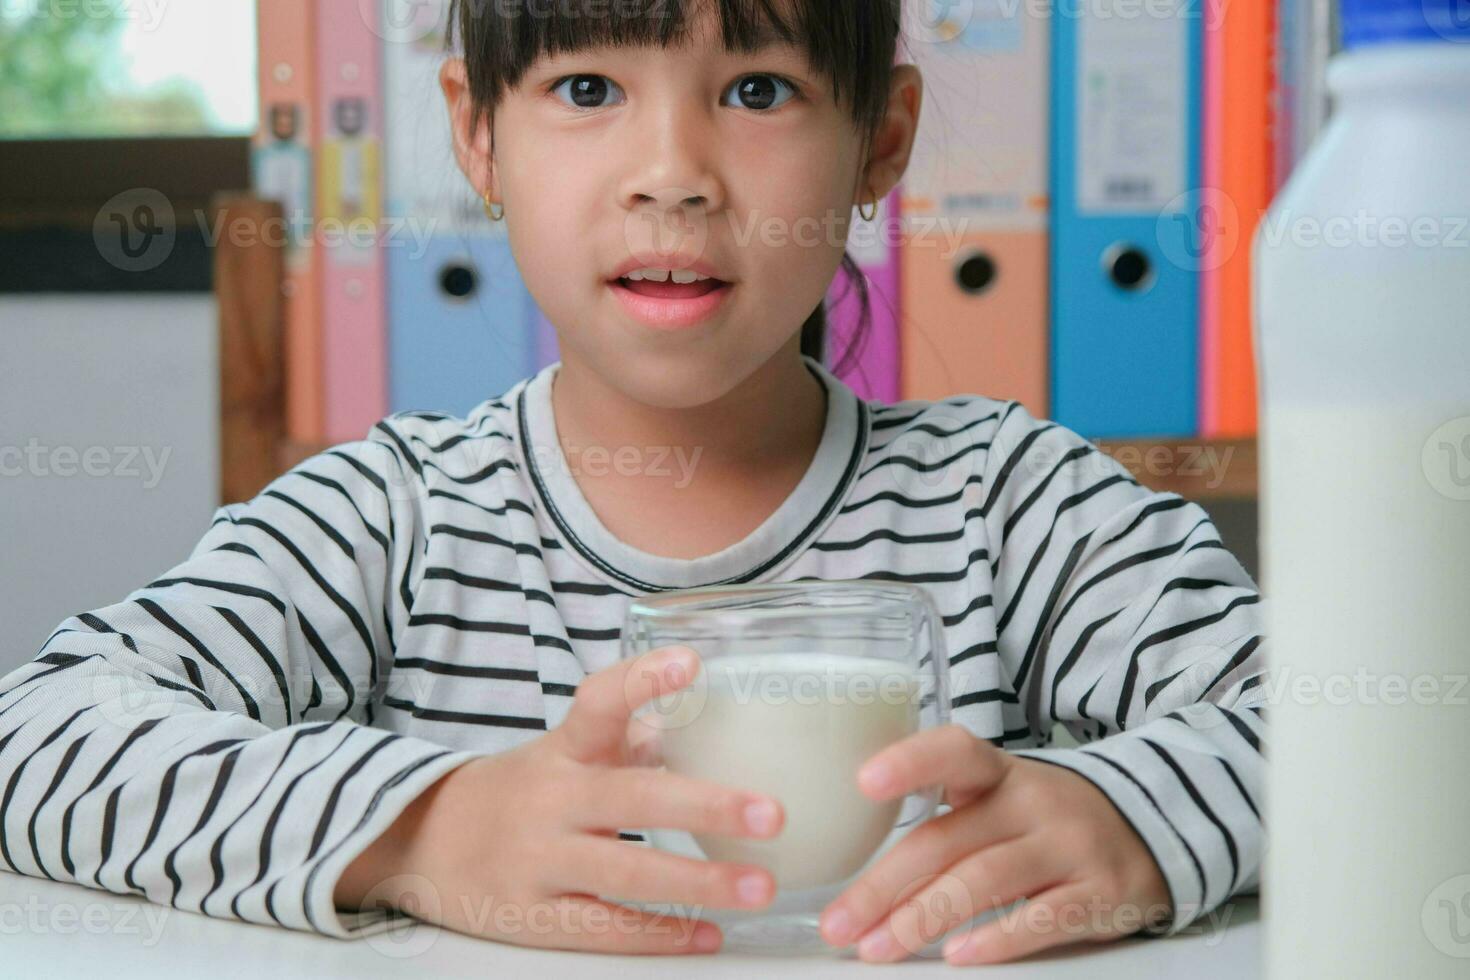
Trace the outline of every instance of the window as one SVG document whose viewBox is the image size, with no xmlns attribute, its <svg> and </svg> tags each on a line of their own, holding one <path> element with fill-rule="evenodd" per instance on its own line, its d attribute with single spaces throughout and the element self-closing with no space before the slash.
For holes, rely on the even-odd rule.
<svg viewBox="0 0 1470 980">
<path fill-rule="evenodd" d="M 3 0 L 0 4 L 0 139 L 25 139 L 93 137 L 249 136 L 257 119 L 255 0 Z"/>
<path fill-rule="evenodd" d="M 0 292 L 198 291 L 211 289 L 211 258 L 200 216 L 209 214 L 216 193 L 250 188 L 250 141 L 258 116 L 255 0 L 0 0 L 0 175 Z M 108 261 L 95 236 L 111 209 L 126 205 L 141 192 L 166 198 L 178 238 L 166 262 L 143 273 Z"/>
</svg>

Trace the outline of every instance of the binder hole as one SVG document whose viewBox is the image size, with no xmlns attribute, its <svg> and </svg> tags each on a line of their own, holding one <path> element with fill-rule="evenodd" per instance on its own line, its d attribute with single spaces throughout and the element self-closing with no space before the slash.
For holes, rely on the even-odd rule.
<svg viewBox="0 0 1470 980">
<path fill-rule="evenodd" d="M 1121 242 L 1108 247 L 1102 258 L 1102 263 L 1105 273 L 1118 288 L 1131 292 L 1143 291 L 1152 285 L 1154 278 L 1154 270 L 1149 256 L 1137 246 Z"/>
<path fill-rule="evenodd" d="M 956 281 L 962 290 L 971 294 L 980 294 L 992 285 L 997 275 L 997 268 L 993 259 L 984 252 L 971 255 L 961 262 L 956 271 Z"/>
<path fill-rule="evenodd" d="M 444 293 L 455 299 L 464 299 L 473 294 L 477 286 L 477 278 L 473 269 L 461 264 L 451 264 L 444 267 L 440 273 L 440 286 Z"/>
</svg>

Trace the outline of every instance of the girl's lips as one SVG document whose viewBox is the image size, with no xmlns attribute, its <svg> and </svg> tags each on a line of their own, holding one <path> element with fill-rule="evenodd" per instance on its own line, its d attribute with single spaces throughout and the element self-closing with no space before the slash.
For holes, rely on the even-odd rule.
<svg viewBox="0 0 1470 980">
<path fill-rule="evenodd" d="M 622 277 L 615 282 L 640 295 L 663 299 L 685 299 L 696 298 L 709 292 L 723 284 L 720 280 L 711 278 L 690 283 L 676 283 L 672 279 L 662 282 L 651 280 L 630 280 Z"/>
<path fill-rule="evenodd" d="M 635 281 L 616 279 L 608 285 L 631 315 L 652 328 L 665 330 L 678 329 L 695 325 L 711 317 L 725 302 L 732 290 L 731 284 L 713 279 L 686 284 L 678 284 L 673 282 Z"/>
</svg>

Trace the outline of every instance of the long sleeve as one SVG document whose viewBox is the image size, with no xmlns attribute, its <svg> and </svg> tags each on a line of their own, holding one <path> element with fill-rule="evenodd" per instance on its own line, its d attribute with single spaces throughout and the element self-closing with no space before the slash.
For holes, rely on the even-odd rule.
<svg viewBox="0 0 1470 980">
<path fill-rule="evenodd" d="M 1001 659 L 1026 720 L 1043 747 L 1016 749 L 1016 754 L 1066 767 L 1090 780 L 1109 798 L 1146 842 L 1167 881 L 1176 913 L 1161 934 L 1175 934 L 1233 895 L 1257 890 L 1265 841 L 1261 812 L 1264 787 L 1265 665 L 1262 598 L 1201 507 L 1175 494 L 1152 492 L 1138 484 L 1123 466 L 1082 437 L 1055 423 L 1038 421 L 1015 403 L 1008 405 L 987 459 L 985 521 L 997 553 L 995 589 Z M 1045 745 L 1059 722 L 1082 744 L 1078 748 Z"/>
<path fill-rule="evenodd" d="M 338 912 L 331 897 L 343 870 L 423 789 L 474 754 L 371 727 L 373 708 L 388 688 L 393 651 L 407 618 L 424 530 L 418 517 L 422 487 L 416 465 L 386 421 L 362 441 L 340 445 L 304 461 L 248 501 L 222 506 L 189 558 L 117 603 L 70 617 L 47 639 L 35 659 L 0 679 L 0 869 L 145 897 L 175 908 L 347 938 L 381 931 L 393 916 L 385 911 Z"/>
</svg>

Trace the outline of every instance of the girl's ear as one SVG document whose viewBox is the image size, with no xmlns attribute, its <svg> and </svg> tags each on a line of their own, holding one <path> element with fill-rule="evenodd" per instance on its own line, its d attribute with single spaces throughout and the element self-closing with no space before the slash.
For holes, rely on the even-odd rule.
<svg viewBox="0 0 1470 980">
<path fill-rule="evenodd" d="M 492 201 L 502 204 L 498 178 L 493 166 L 492 130 L 488 118 L 481 118 L 479 128 L 474 128 L 476 109 L 468 83 L 465 64 L 462 58 L 454 57 L 446 60 L 440 70 L 439 79 L 449 114 L 454 152 L 458 165 L 480 197 L 489 196 Z"/>
<path fill-rule="evenodd" d="M 878 199 L 883 198 L 897 185 L 906 170 L 915 140 L 922 102 L 922 78 L 917 65 L 905 63 L 894 66 L 885 117 L 874 138 L 865 174 L 865 185 L 858 188 L 859 202 L 866 203 L 869 190 Z"/>
</svg>

